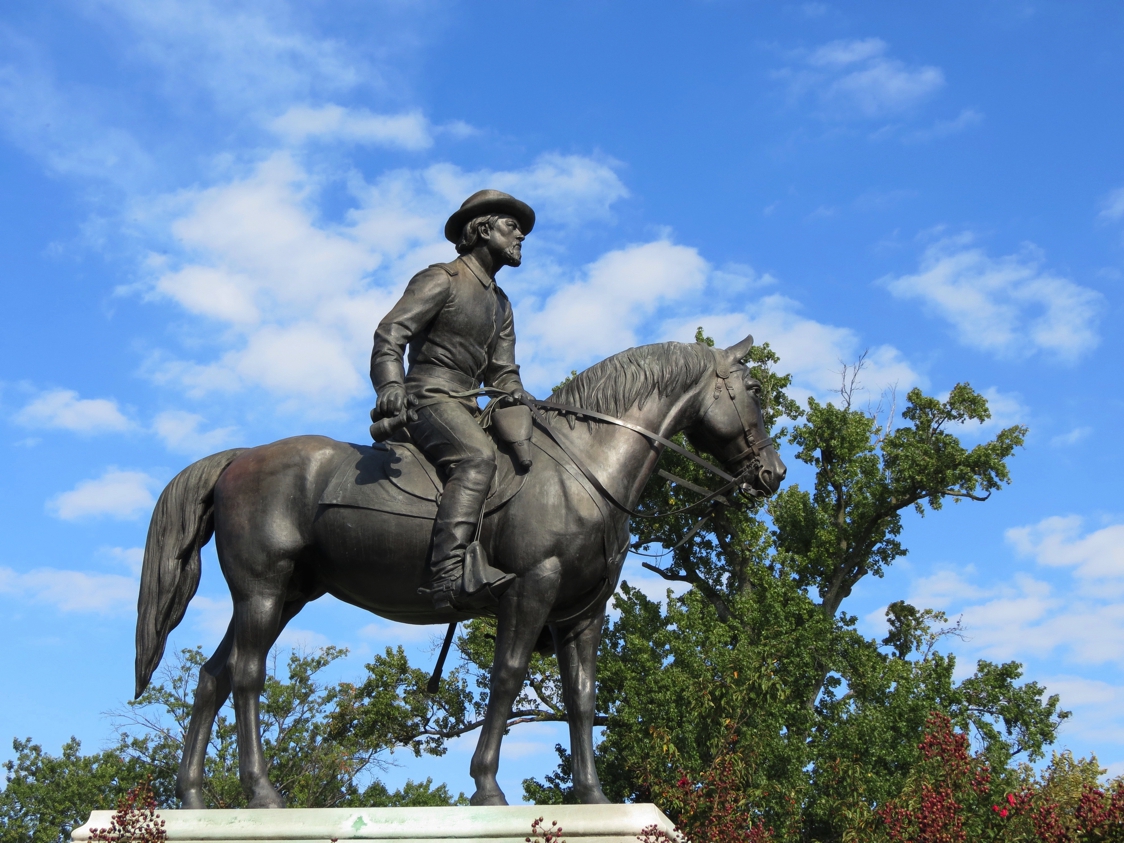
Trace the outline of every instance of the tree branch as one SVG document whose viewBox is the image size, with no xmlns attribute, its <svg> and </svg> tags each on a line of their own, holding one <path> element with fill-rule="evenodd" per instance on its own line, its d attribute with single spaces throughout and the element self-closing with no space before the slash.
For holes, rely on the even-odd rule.
<svg viewBox="0 0 1124 843">
<path fill-rule="evenodd" d="M 967 498 L 976 501 L 985 501 L 991 497 L 991 491 L 988 491 L 987 494 L 981 496 L 965 491 L 957 491 L 950 489 L 946 489 L 941 492 L 942 495 L 957 498 Z"/>
<path fill-rule="evenodd" d="M 679 575 L 674 572 L 662 569 L 645 562 L 643 566 L 655 572 L 665 579 L 671 581 L 686 582 L 696 587 L 703 594 L 716 610 L 720 620 L 724 623 L 728 623 L 732 616 L 730 610 L 721 596 L 689 563 L 681 562 L 685 574 Z"/>
</svg>

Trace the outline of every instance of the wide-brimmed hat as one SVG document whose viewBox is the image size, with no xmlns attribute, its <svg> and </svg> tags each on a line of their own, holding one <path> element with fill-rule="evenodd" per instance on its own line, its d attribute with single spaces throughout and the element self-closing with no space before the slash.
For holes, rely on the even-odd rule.
<svg viewBox="0 0 1124 843">
<path fill-rule="evenodd" d="M 476 217 L 497 214 L 508 215 L 514 218 L 519 224 L 520 229 L 524 235 L 529 234 L 535 223 L 535 213 L 530 206 L 508 194 L 492 189 L 485 189 L 472 194 L 457 211 L 452 214 L 446 223 L 444 231 L 446 239 L 455 244 L 460 241 L 465 224 Z"/>
</svg>

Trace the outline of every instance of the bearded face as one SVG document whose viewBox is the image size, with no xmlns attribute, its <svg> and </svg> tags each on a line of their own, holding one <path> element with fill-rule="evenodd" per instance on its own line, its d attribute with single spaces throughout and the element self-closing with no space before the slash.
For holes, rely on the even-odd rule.
<svg viewBox="0 0 1124 843">
<path fill-rule="evenodd" d="M 501 255 L 501 260 L 503 265 L 517 267 L 521 264 L 521 242 L 517 242 L 504 249 Z"/>
<path fill-rule="evenodd" d="M 498 265 L 518 267 L 521 262 L 521 244 L 525 236 L 520 229 L 517 221 L 509 216 L 502 216 L 494 223 L 487 233 L 488 247 L 494 256 Z"/>
</svg>

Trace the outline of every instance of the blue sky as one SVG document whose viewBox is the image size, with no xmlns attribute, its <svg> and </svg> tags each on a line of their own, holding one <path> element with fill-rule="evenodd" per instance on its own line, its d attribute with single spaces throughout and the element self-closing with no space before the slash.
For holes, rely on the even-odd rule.
<svg viewBox="0 0 1124 843">
<path fill-rule="evenodd" d="M 830 396 L 841 366 L 868 350 L 864 400 L 918 386 L 938 395 L 964 380 L 991 397 L 996 422 L 964 434 L 972 442 L 1009 423 L 1029 424 L 1028 446 L 1013 459 L 1014 484 L 985 504 L 964 504 L 906 526 L 908 555 L 879 580 L 861 583 L 846 607 L 875 635 L 884 605 L 901 598 L 963 618 L 968 639 L 950 644 L 966 667 L 979 658 L 1020 660 L 1075 713 L 1059 743 L 1124 774 L 1124 508 L 1120 500 L 1121 288 L 1124 277 L 1124 7 L 1112 2 L 799 3 L 689 2 L 509 4 L 251 0 L 11 0 L 0 14 L 0 321 L 0 525 L 0 634 L 4 638 L 0 738 L 32 736 L 54 751 L 72 733 L 96 749 L 111 738 L 103 713 L 130 695 L 137 567 L 154 495 L 187 462 L 216 450 L 310 431 L 363 442 L 372 395 L 366 373 L 372 330 L 413 272 L 452 253 L 440 234 L 445 216 L 476 188 L 500 187 L 532 203 L 540 219 L 519 267 L 500 276 L 514 304 L 526 385 L 541 394 L 568 372 L 639 342 L 692 338 L 697 324 L 727 344 L 750 332 L 775 346 L 800 395 Z M 369 653 L 402 641 L 427 665 L 434 630 L 396 627 L 327 599 L 304 611 L 283 639 L 286 646 L 347 645 L 353 653 L 339 675 L 355 675 Z M 226 625 L 228 598 L 210 552 L 201 589 L 171 645 L 214 647 Z M 559 729 L 519 730 L 508 737 L 500 781 L 517 798 L 520 778 L 552 769 Z M 444 758 L 391 769 L 388 782 L 428 774 L 466 791 L 471 738 Z M 625 578 L 661 591 L 632 561 Z"/>
</svg>

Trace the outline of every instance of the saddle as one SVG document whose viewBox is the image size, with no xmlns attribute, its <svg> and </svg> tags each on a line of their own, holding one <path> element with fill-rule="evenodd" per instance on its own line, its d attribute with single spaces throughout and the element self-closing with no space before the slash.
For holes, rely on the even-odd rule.
<svg viewBox="0 0 1124 843">
<path fill-rule="evenodd" d="M 444 486 L 441 474 L 420 449 L 410 442 L 397 439 L 368 446 L 350 444 L 351 453 L 341 461 L 319 500 L 321 505 L 354 507 L 431 520 L 435 519 Z M 514 497 L 522 486 L 527 473 L 509 445 L 497 443 L 497 469 L 485 506 L 485 514 L 497 510 Z"/>
</svg>

